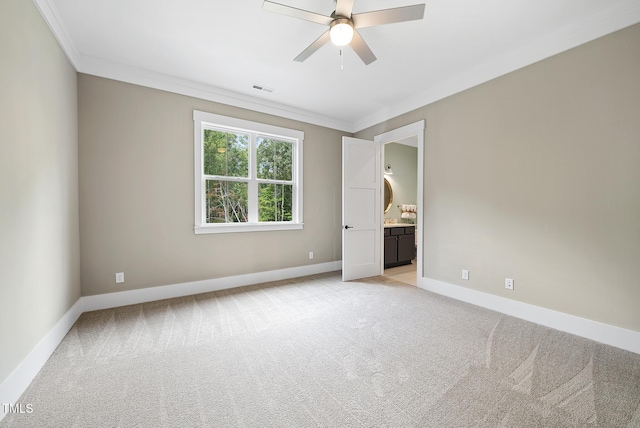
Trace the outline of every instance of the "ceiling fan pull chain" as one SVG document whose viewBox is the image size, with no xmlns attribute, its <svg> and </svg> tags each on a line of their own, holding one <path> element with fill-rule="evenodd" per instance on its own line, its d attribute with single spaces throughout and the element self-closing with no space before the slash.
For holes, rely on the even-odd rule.
<svg viewBox="0 0 640 428">
<path fill-rule="evenodd" d="M 344 60 L 343 62 L 344 57 L 343 53 L 343 49 L 341 46 L 340 51 L 341 67 L 341 71 L 345 70 L 344 69 Z"/>
</svg>

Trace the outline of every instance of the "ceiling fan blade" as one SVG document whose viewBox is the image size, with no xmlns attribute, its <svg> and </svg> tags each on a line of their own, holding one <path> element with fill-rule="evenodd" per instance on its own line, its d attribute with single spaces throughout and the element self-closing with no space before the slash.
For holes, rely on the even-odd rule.
<svg viewBox="0 0 640 428">
<path fill-rule="evenodd" d="M 363 28 L 380 25 L 407 21 L 423 19 L 425 7 L 424 3 L 419 5 L 417 5 L 367 12 L 353 15 L 352 19 L 355 28 Z"/>
<path fill-rule="evenodd" d="M 263 4 L 263 10 L 269 11 L 289 16 L 309 21 L 324 25 L 329 25 L 333 20 L 333 18 L 304 10 L 284 5 L 266 0 Z"/>
<path fill-rule="evenodd" d="M 353 39 L 350 44 L 352 48 L 365 64 L 368 65 L 377 59 L 373 53 L 359 33 L 358 31 L 354 31 Z"/>
<path fill-rule="evenodd" d="M 352 17 L 351 16 L 354 2 L 354 0 L 337 0 L 336 8 L 335 13 L 336 16 L 342 16 L 348 18 Z"/>
<path fill-rule="evenodd" d="M 325 32 L 294 59 L 294 61 L 301 62 L 305 61 L 306 59 L 314 53 L 321 47 L 330 41 L 330 37 L 329 30 Z"/>
</svg>

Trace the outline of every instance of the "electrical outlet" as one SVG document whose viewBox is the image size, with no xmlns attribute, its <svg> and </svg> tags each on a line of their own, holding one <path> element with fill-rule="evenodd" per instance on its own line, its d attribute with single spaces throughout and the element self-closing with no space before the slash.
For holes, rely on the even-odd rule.
<svg viewBox="0 0 640 428">
<path fill-rule="evenodd" d="M 462 279 L 465 280 L 469 280 L 469 270 L 463 269 L 462 272 Z"/>
<path fill-rule="evenodd" d="M 309 259 L 313 259 L 314 258 L 314 254 L 313 252 L 309 252 Z"/>
<path fill-rule="evenodd" d="M 118 273 L 116 273 L 116 277 L 115 282 L 118 283 L 124 283 L 124 273 L 122 272 Z"/>
<path fill-rule="evenodd" d="M 515 289 L 514 288 L 514 280 L 510 278 L 505 278 L 505 288 L 511 290 Z"/>
</svg>

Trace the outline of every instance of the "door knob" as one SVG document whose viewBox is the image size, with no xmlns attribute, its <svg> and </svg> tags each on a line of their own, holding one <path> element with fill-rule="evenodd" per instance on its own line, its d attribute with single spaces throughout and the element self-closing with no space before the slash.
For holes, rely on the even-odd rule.
<svg viewBox="0 0 640 428">
<path fill-rule="evenodd" d="M 346 225 L 345 224 L 344 229 L 349 229 L 354 227 Z"/>
</svg>

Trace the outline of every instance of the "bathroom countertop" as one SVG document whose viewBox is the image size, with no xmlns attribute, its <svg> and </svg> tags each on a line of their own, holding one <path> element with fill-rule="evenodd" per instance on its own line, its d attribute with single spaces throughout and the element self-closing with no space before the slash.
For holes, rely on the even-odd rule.
<svg viewBox="0 0 640 428">
<path fill-rule="evenodd" d="M 405 223 L 399 223 L 397 224 L 384 224 L 384 228 L 388 228 L 403 227 L 413 227 L 417 226 L 415 224 Z"/>
</svg>

